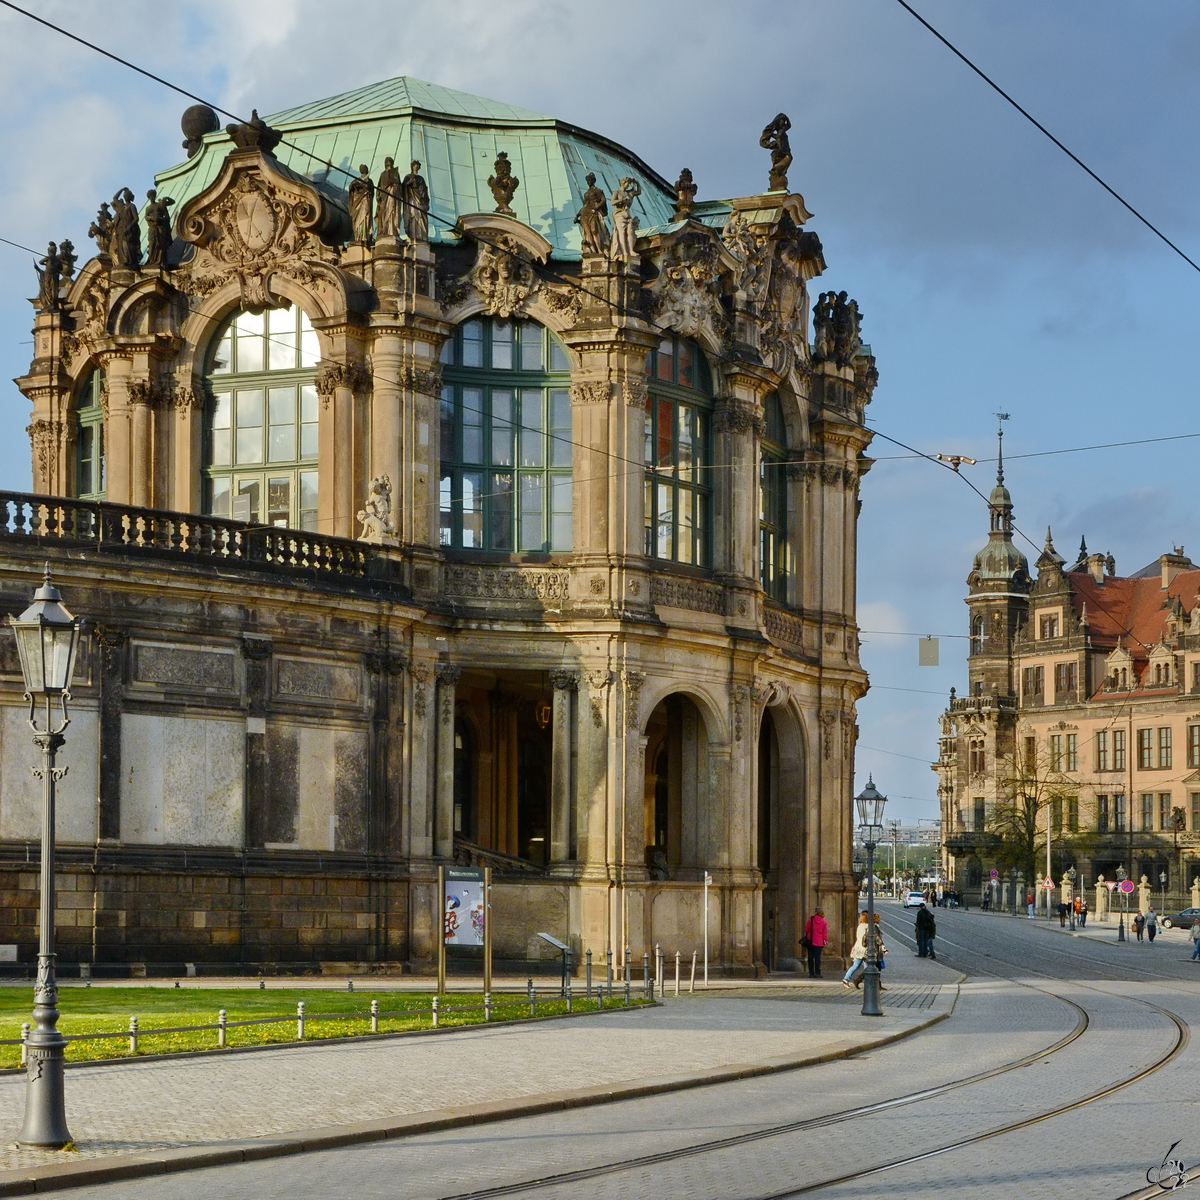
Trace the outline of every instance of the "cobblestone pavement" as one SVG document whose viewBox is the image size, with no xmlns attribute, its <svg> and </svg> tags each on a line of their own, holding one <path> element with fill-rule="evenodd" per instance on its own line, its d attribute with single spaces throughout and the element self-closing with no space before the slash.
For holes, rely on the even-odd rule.
<svg viewBox="0 0 1200 1200">
<path fill-rule="evenodd" d="M 882 1020 L 861 1017 L 860 1001 L 831 980 L 809 985 L 801 992 L 779 987 L 734 988 L 666 1001 L 664 1007 L 489 1029 L 479 1027 L 432 1036 L 351 1043 L 325 1042 L 297 1048 L 165 1062 L 126 1063 L 67 1071 L 68 1122 L 83 1157 L 100 1157 L 294 1132 L 584 1087 L 596 1087 L 841 1050 L 895 1034 L 926 1020 L 938 985 L 919 984 L 895 989 L 897 1002 Z M 16 1133 L 24 1106 L 24 1076 L 0 1077 L 0 1125 Z M 9 1146 L 0 1152 L 0 1171 L 61 1162 L 63 1156 Z"/>
<path fill-rule="evenodd" d="M 55 1193 L 78 1200 L 181 1200 L 199 1195 L 264 1200 L 296 1196 L 430 1200 L 669 1151 L 827 1114 L 942 1084 L 1044 1050 L 1077 1027 L 1077 1013 L 1063 998 L 1086 1008 L 1091 1024 L 1075 1042 L 1014 1071 L 909 1104 L 849 1120 L 561 1185 L 510 1193 L 547 1200 L 586 1195 L 591 1200 L 648 1196 L 758 1200 L 868 1166 L 922 1153 L 1070 1102 L 1118 1082 L 1166 1053 L 1178 1040 L 1174 1023 L 1143 1001 L 1169 1009 L 1190 1023 L 1200 1021 L 1200 989 L 1179 951 L 1152 960 L 1133 947 L 1095 945 L 968 913 L 939 914 L 938 964 L 919 962 L 906 953 L 907 915 L 888 909 L 889 999 L 918 994 L 932 971 L 960 967 L 971 973 L 953 1017 L 915 1037 L 844 1060 L 797 1071 L 610 1105 L 272 1161 Z M 1190 1099 L 1197 1055 L 1190 1046 L 1163 1070 L 1109 1097 L 1031 1127 L 846 1184 L 819 1189 L 823 1197 L 972 1196 L 972 1200 L 1034 1195 L 1051 1199 L 1117 1197 L 1144 1185 L 1146 1171 L 1180 1135 L 1195 1146 L 1186 1161 L 1200 1161 L 1200 1132 Z M 760 1009 L 836 1011 L 832 999 L 809 1005 L 749 996 L 693 1002 L 693 1021 L 707 1004 L 748 1004 Z"/>
</svg>

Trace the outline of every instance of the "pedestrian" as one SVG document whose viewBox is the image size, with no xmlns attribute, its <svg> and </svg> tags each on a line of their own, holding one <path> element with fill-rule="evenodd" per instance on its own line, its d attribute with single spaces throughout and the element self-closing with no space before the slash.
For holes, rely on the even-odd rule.
<svg viewBox="0 0 1200 1200">
<path fill-rule="evenodd" d="M 1060 922 L 1060 927 L 1066 928 L 1067 920 L 1068 906 L 1066 902 L 1061 902 L 1057 905 Z"/>
<path fill-rule="evenodd" d="M 1146 931 L 1148 936 L 1149 943 L 1153 945 L 1157 931 L 1157 914 L 1153 906 L 1150 906 L 1147 912 L 1145 920 Z"/>
<path fill-rule="evenodd" d="M 1034 897 L 1031 892 L 1027 894 L 1026 900 L 1027 908 L 1027 914 L 1029 919 L 1033 919 L 1035 915 L 1034 906 Z"/>
<path fill-rule="evenodd" d="M 828 940 L 828 926 L 822 909 L 817 908 L 807 921 L 800 942 L 801 946 L 806 950 L 808 974 L 810 978 L 821 978 L 821 960 L 822 952 Z"/>
<path fill-rule="evenodd" d="M 866 939 L 868 931 L 868 915 L 864 910 L 860 915 L 853 946 L 850 953 L 850 965 L 844 975 L 842 982 L 848 988 L 859 986 L 859 978 L 865 969 L 866 945 Z"/>
<path fill-rule="evenodd" d="M 917 945 L 917 956 L 922 957 L 929 957 L 936 960 L 933 943 L 936 932 L 936 923 L 933 913 L 927 909 L 925 905 L 921 904 L 916 915 L 915 926 Z"/>
<path fill-rule="evenodd" d="M 1194 961 L 1200 959 L 1200 919 L 1193 922 L 1190 932 L 1190 937 L 1193 943 L 1193 952 L 1191 958 Z"/>
<path fill-rule="evenodd" d="M 878 969 L 881 973 L 886 966 L 887 949 L 883 941 L 880 927 L 881 921 L 881 915 L 877 912 L 874 917 L 875 927 L 875 938 L 876 960 Z M 879 984 L 880 991 L 887 990 L 881 978 Z"/>
<path fill-rule="evenodd" d="M 1081 930 L 1085 927 L 1089 909 L 1086 898 L 1080 901 L 1079 916 L 1079 926 Z"/>
<path fill-rule="evenodd" d="M 1143 936 L 1145 925 L 1145 918 L 1142 913 L 1138 912 L 1133 919 L 1132 923 L 1137 940 L 1139 943 L 1143 941 Z"/>
</svg>

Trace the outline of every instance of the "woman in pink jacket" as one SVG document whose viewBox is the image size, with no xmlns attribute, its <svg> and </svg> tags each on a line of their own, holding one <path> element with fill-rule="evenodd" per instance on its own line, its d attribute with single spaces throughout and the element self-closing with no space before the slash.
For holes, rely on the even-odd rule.
<svg viewBox="0 0 1200 1200">
<path fill-rule="evenodd" d="M 828 927 L 822 910 L 818 907 L 806 923 L 800 945 L 807 951 L 807 961 L 808 975 L 813 978 L 821 978 L 821 961 L 822 951 L 828 940 Z"/>
</svg>

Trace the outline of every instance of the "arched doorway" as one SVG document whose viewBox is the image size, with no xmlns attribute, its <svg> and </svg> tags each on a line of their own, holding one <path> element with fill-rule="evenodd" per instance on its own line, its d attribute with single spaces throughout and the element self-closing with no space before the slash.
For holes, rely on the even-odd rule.
<svg viewBox="0 0 1200 1200">
<path fill-rule="evenodd" d="M 805 921 L 820 901 L 815 885 L 820 865 L 810 857 L 815 847 L 810 846 L 804 738 L 798 718 L 789 705 L 778 705 L 765 708 L 758 730 L 756 809 L 754 849 L 763 886 L 762 913 L 762 960 L 768 967 L 785 968 L 800 958 L 799 939 Z M 833 928 L 835 914 L 827 907 L 825 912 Z"/>
<path fill-rule="evenodd" d="M 705 866 L 706 847 L 701 840 L 698 816 L 707 787 L 708 764 L 707 729 L 699 707 L 685 695 L 676 693 L 665 698 L 656 706 L 647 724 L 644 803 L 645 861 L 654 878 L 676 878 L 679 872 Z"/>
<path fill-rule="evenodd" d="M 756 864 L 763 883 L 762 910 L 763 945 L 762 958 L 768 969 L 774 969 L 778 957 L 795 957 L 790 947 L 780 949 L 777 931 L 777 900 L 778 882 L 775 859 L 778 848 L 779 741 L 770 709 L 765 709 L 761 720 L 758 743 L 756 831 Z"/>
</svg>

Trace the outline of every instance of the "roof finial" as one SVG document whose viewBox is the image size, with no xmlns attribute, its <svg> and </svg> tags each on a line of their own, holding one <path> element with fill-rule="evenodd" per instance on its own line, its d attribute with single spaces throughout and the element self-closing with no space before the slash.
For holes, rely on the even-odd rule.
<svg viewBox="0 0 1200 1200">
<path fill-rule="evenodd" d="M 1003 485 L 1004 481 L 1003 462 L 1003 422 L 1010 419 L 1010 414 L 1003 412 L 997 412 L 996 415 L 998 419 L 998 454 L 997 485 Z"/>
</svg>

